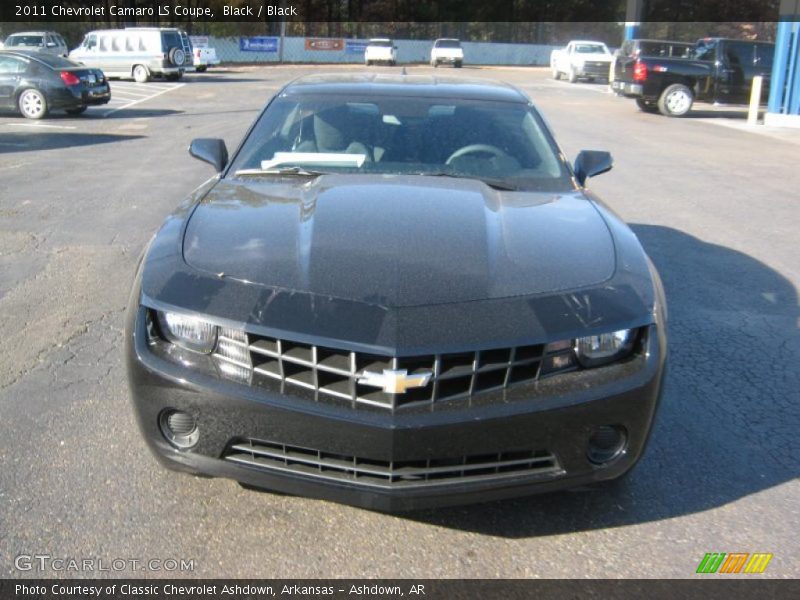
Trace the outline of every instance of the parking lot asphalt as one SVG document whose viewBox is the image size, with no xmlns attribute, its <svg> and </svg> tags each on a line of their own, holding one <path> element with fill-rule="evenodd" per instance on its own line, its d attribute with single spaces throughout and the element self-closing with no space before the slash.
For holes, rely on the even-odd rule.
<svg viewBox="0 0 800 600">
<path fill-rule="evenodd" d="M 611 150 L 616 168 L 591 182 L 591 188 L 632 226 L 663 276 L 669 305 L 670 364 L 661 408 L 648 451 L 630 478 L 604 491 L 558 493 L 499 503 L 390 516 L 321 501 L 249 491 L 230 481 L 196 478 L 165 471 L 150 454 L 138 432 L 128 400 L 122 357 L 123 315 L 136 262 L 148 238 L 183 197 L 212 174 L 209 167 L 189 157 L 185 149 L 194 137 L 223 137 L 232 150 L 265 102 L 289 79 L 330 67 L 233 67 L 187 76 L 180 84 L 111 83 L 115 101 L 76 118 L 57 115 L 40 123 L 0 114 L 0 537 L 0 576 L 77 576 L 81 573 L 15 569 L 15 556 L 45 554 L 53 557 L 194 560 L 194 571 L 108 572 L 99 575 L 223 577 L 691 577 L 706 552 L 768 552 L 774 555 L 763 577 L 800 577 L 800 371 L 798 226 L 800 218 L 797 132 L 756 134 L 742 125 L 744 112 L 701 109 L 686 119 L 670 119 L 638 111 L 632 102 L 607 93 L 604 85 L 555 82 L 546 70 L 518 68 L 438 69 L 437 75 L 492 78 L 513 82 L 534 98 L 570 159 L 582 148 Z M 429 67 L 409 67 L 409 73 L 434 73 Z M 329 69 L 363 71 L 356 66 Z"/>
</svg>

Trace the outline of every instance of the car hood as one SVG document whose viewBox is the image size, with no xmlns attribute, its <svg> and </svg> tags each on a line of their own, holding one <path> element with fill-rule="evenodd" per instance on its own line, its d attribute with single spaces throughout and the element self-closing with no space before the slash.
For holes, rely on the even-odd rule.
<svg viewBox="0 0 800 600">
<path fill-rule="evenodd" d="M 615 269 L 614 243 L 606 224 L 593 203 L 577 192 L 564 194 L 497 191 L 476 180 L 414 176 L 326 175 L 311 180 L 291 177 L 220 181 L 200 202 L 189 219 L 183 238 L 183 258 L 192 268 L 258 286 L 355 301 L 386 307 L 403 307 L 484 300 L 561 291 L 597 284 L 611 278 Z"/>
</svg>

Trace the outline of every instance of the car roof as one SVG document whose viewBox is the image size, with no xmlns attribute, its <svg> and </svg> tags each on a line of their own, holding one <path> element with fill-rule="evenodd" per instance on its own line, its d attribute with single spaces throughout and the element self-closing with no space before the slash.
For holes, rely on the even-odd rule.
<svg viewBox="0 0 800 600">
<path fill-rule="evenodd" d="M 22 58 L 34 61 L 55 70 L 57 68 L 47 62 L 51 58 L 55 58 L 54 55 L 44 54 L 38 51 L 34 50 L 1 49 L 0 50 L 0 55 L 14 56 L 18 58 Z M 74 66 L 80 66 L 76 62 Z M 62 59 L 66 61 L 70 59 Z"/>
<path fill-rule="evenodd" d="M 669 40 L 665 40 L 645 38 L 637 38 L 628 41 L 636 43 L 642 42 L 651 43 L 677 44 L 692 46 L 695 43 L 691 42 L 677 41 Z"/>
<path fill-rule="evenodd" d="M 602 45 L 606 45 L 604 42 L 596 40 L 572 40 L 571 43 L 576 44 L 589 44 Z"/>
<path fill-rule="evenodd" d="M 457 98 L 522 103 L 529 103 L 529 98 L 517 88 L 507 83 L 482 79 L 453 78 L 427 75 L 379 74 L 377 73 L 344 73 L 340 74 L 317 74 L 304 76 L 293 81 L 285 87 L 283 93 L 289 95 L 297 94 L 407 97 L 411 96 L 426 97 Z"/>
<path fill-rule="evenodd" d="M 40 51 L 34 50 L 21 49 L 9 48 L 0 49 L 0 53 L 6 55 L 15 55 L 18 57 L 33 59 L 37 59 L 38 60 L 41 55 Z"/>
<path fill-rule="evenodd" d="M 373 38 L 369 39 L 369 42 L 389 42 L 392 40 L 389 38 Z"/>
</svg>

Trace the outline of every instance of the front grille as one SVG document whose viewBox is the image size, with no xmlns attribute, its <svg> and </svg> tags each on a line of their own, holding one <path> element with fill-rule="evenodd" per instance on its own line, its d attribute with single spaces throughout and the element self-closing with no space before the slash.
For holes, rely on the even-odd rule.
<svg viewBox="0 0 800 600">
<path fill-rule="evenodd" d="M 607 75 L 609 71 L 609 63 L 601 62 L 585 62 L 584 65 L 584 71 L 588 73 L 599 74 Z"/>
<path fill-rule="evenodd" d="M 553 477 L 562 474 L 563 470 L 555 456 L 543 450 L 524 450 L 441 459 L 428 459 L 409 461 L 384 461 L 331 453 L 268 441 L 245 440 L 230 445 L 222 458 L 226 460 L 253 468 L 306 475 L 329 480 L 354 482 L 365 486 L 391 488 L 403 488 L 474 482 L 504 478 L 536 475 Z"/>
<path fill-rule="evenodd" d="M 476 395 L 534 381 L 540 377 L 540 365 L 543 359 L 544 345 L 532 345 L 467 352 L 405 357 L 382 356 L 331 348 L 260 336 L 222 328 L 214 355 L 223 376 L 254 385 L 282 384 L 281 393 L 287 388 L 302 389 L 314 394 L 315 399 L 329 398 L 348 402 L 355 406 L 365 404 L 391 409 L 457 398 L 467 398 Z M 430 373 L 430 379 L 425 386 L 409 388 L 403 393 L 390 393 L 362 381 L 366 372 L 382 375 L 385 370 L 406 371 L 408 375 Z"/>
</svg>

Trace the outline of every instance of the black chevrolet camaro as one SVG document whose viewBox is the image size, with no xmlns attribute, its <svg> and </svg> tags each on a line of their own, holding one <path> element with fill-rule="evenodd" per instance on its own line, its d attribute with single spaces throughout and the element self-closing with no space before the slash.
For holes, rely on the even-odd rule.
<svg viewBox="0 0 800 600">
<path fill-rule="evenodd" d="M 658 274 L 630 229 L 583 186 L 586 178 L 611 169 L 609 154 L 584 150 L 570 166 L 528 96 L 502 83 L 396 75 L 309 76 L 290 83 L 269 102 L 230 161 L 222 140 L 195 139 L 189 152 L 215 166 L 218 174 L 195 191 L 166 221 L 150 243 L 137 270 L 126 321 L 127 366 L 135 410 L 145 439 L 163 465 L 180 471 L 233 478 L 248 486 L 330 499 L 383 511 L 492 500 L 616 479 L 632 468 L 644 450 L 659 399 L 666 358 L 665 303 Z"/>
</svg>

